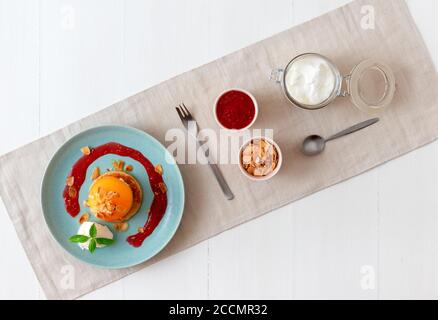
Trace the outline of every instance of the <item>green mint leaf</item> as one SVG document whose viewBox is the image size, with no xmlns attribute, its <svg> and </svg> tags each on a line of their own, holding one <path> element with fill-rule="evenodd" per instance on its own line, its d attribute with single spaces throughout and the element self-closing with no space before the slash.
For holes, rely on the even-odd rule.
<svg viewBox="0 0 438 320">
<path fill-rule="evenodd" d="M 95 251 L 96 247 L 96 241 L 95 239 L 91 239 L 89 245 L 89 247 L 88 248 L 90 253 L 93 253 Z"/>
<path fill-rule="evenodd" d="M 103 238 L 97 238 L 95 239 L 97 243 L 97 244 L 102 245 L 110 245 L 114 243 L 114 240 L 113 239 Z"/>
<path fill-rule="evenodd" d="M 75 235 L 69 238 L 70 243 L 71 242 L 76 243 L 84 243 L 89 240 L 89 237 L 84 235 Z"/>
<path fill-rule="evenodd" d="M 89 233 L 91 238 L 95 238 L 97 234 L 97 229 L 95 223 L 93 223 L 90 229 Z"/>
</svg>

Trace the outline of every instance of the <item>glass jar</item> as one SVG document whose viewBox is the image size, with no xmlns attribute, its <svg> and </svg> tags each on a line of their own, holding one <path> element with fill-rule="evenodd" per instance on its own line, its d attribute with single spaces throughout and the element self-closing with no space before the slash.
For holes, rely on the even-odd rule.
<svg viewBox="0 0 438 320">
<path fill-rule="evenodd" d="M 305 53 L 295 57 L 288 63 L 284 69 L 279 68 L 272 70 L 271 79 L 275 81 L 282 86 L 282 90 L 289 101 L 294 105 L 307 110 L 315 110 L 320 109 L 328 105 L 338 97 L 349 97 L 353 104 L 361 110 L 367 113 L 374 114 L 379 112 L 386 108 L 391 102 L 394 96 L 396 88 L 395 76 L 390 68 L 385 64 L 373 59 L 365 60 L 356 65 L 348 75 L 343 76 L 335 64 L 326 57 L 316 53 Z M 295 64 L 302 59 L 308 58 L 314 58 L 324 61 L 325 67 L 331 71 L 331 79 L 332 89 L 327 98 L 317 103 L 307 103 L 300 101 L 292 95 L 286 83 L 288 73 Z"/>
</svg>

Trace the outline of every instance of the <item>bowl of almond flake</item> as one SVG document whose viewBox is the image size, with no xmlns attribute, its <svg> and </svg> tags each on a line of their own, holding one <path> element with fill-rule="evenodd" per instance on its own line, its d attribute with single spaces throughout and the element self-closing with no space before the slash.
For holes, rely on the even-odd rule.
<svg viewBox="0 0 438 320">
<path fill-rule="evenodd" d="M 252 138 L 242 145 L 239 152 L 239 167 L 242 173 L 251 180 L 260 181 L 265 181 L 270 179 L 276 175 L 280 169 L 282 164 L 282 154 L 278 145 L 272 140 L 266 137 L 255 137 L 257 138 Z"/>
</svg>

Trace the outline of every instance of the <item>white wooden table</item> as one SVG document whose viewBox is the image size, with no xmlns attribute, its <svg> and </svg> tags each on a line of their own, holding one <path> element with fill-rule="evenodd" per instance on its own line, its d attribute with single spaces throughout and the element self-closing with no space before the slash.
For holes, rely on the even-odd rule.
<svg viewBox="0 0 438 320">
<path fill-rule="evenodd" d="M 438 298 L 438 143 L 434 143 L 362 175 L 238 227 L 86 296 L 91 299 L 120 298 L 212 298 L 364 298 Z M 4 153 L 157 83 L 345 4 L 348 0 L 107 0 L 0 0 L 0 153 Z M 0 262 L 0 298 L 18 298 L 39 299 L 44 297 L 3 205 L 0 201 L 0 240 L 2 251 Z M 438 2 L 434 0 L 409 0 L 408 4 L 438 66 L 437 18 Z"/>
</svg>

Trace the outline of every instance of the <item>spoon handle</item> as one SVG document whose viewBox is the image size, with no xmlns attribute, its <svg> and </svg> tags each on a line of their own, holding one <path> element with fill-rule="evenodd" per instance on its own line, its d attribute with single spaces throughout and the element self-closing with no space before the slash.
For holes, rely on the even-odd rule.
<svg viewBox="0 0 438 320">
<path fill-rule="evenodd" d="M 326 139 L 326 142 L 339 138 L 358 131 L 365 128 L 370 126 L 378 122 L 379 120 L 379 118 L 373 118 L 360 123 L 346 129 Z"/>
</svg>

